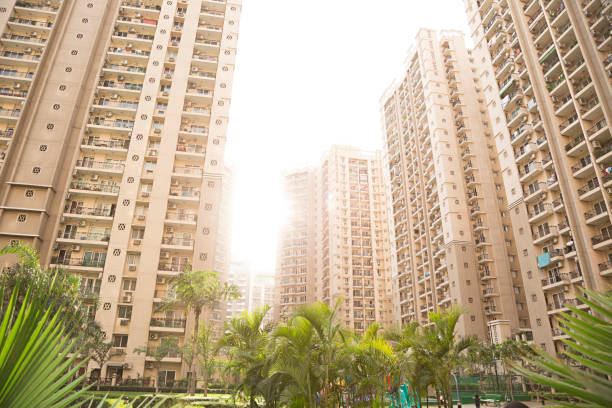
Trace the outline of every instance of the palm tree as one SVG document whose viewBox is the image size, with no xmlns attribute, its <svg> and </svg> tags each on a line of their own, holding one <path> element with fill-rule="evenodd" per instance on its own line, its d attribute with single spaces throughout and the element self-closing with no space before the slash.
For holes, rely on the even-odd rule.
<svg viewBox="0 0 612 408">
<path fill-rule="evenodd" d="M 279 325 L 274 332 L 274 336 L 277 341 L 272 369 L 272 373 L 284 379 L 286 383 L 281 396 L 282 401 L 290 406 L 301 406 L 307 408 L 315 407 L 317 392 L 323 389 L 323 384 L 325 377 L 325 369 L 319 364 L 321 355 L 323 351 L 317 341 L 317 335 L 315 329 L 308 319 L 298 315 L 292 318 L 289 322 Z"/>
<path fill-rule="evenodd" d="M 206 398 L 207 395 L 209 380 L 211 373 L 214 367 L 215 361 L 219 351 L 219 347 L 215 343 L 215 328 L 211 327 L 203 327 L 200 331 L 197 338 L 197 350 L 203 377 L 203 394 Z"/>
<path fill-rule="evenodd" d="M 238 287 L 232 284 L 225 283 L 220 282 L 218 273 L 210 270 L 204 271 L 193 271 L 190 266 L 186 266 L 182 272 L 172 278 L 169 283 L 169 292 L 174 296 L 168 296 L 164 299 L 160 309 L 167 310 L 181 306 L 194 313 L 195 319 L 192 342 L 193 341 L 192 355 L 197 356 L 197 341 L 199 330 L 199 323 L 202 312 L 208 310 L 213 310 L 218 303 L 229 300 L 238 298 L 240 294 Z M 196 382 L 195 372 L 191 363 L 189 369 L 192 374 L 189 383 L 188 392 L 191 396 L 195 394 Z"/>
<path fill-rule="evenodd" d="M 295 316 L 301 316 L 307 320 L 315 331 L 318 350 L 321 361 L 321 365 L 325 370 L 325 374 L 322 391 L 324 396 L 323 405 L 326 408 L 329 392 L 331 375 L 330 370 L 332 366 L 337 359 L 342 346 L 345 341 L 345 333 L 337 316 L 341 299 L 338 299 L 334 308 L 330 309 L 325 303 L 319 302 L 302 306 L 296 311 Z"/>
<path fill-rule="evenodd" d="M 442 313 L 433 312 L 428 316 L 433 325 L 423 328 L 421 337 L 415 351 L 422 355 L 430 362 L 436 382 L 445 400 L 446 408 L 452 408 L 453 404 L 452 395 L 452 384 L 453 374 L 468 363 L 465 352 L 477 344 L 477 340 L 473 337 L 468 337 L 457 339 L 455 331 L 458 321 L 464 312 L 462 308 L 453 304 L 448 311 Z"/>
<path fill-rule="evenodd" d="M 357 395 L 363 396 L 373 396 L 373 400 L 367 402 L 368 406 L 383 406 L 385 395 L 385 389 L 386 385 L 383 379 L 388 375 L 396 374 L 396 356 L 390 343 L 383 338 L 381 328 L 379 324 L 375 323 L 368 327 L 362 338 L 354 339 L 347 344 L 344 355 L 345 361 L 349 362 L 351 374 L 352 384 L 356 387 Z"/>
<path fill-rule="evenodd" d="M 536 349 L 536 355 L 527 357 L 524 362 L 525 366 L 513 365 L 515 371 L 538 383 L 551 387 L 574 398 L 582 403 L 579 407 L 589 407 L 598 408 L 609 407 L 612 400 L 612 388 L 610 380 L 612 373 L 612 308 L 612 292 L 602 294 L 584 289 L 584 296 L 576 296 L 580 301 L 590 307 L 592 313 L 569 306 L 572 313 L 561 313 L 560 328 L 570 338 L 562 341 L 567 347 L 562 353 L 566 360 L 554 357 L 540 349 Z M 573 402 L 559 401 L 559 405 L 566 406 L 579 406 Z M 527 368 L 530 364 L 535 368 Z"/>
<path fill-rule="evenodd" d="M 225 331 L 217 346 L 229 357 L 228 368 L 235 370 L 240 373 L 240 377 L 237 392 L 242 392 L 249 401 L 249 407 L 257 407 L 257 396 L 264 393 L 265 386 L 264 381 L 268 379 L 269 351 L 269 336 L 271 328 L 264 324 L 264 319 L 269 310 L 269 305 L 251 313 L 246 312 L 235 317 L 225 323 Z"/>
<path fill-rule="evenodd" d="M 420 338 L 421 334 L 420 332 L 421 328 L 417 322 L 411 322 L 404 326 L 401 331 L 396 329 L 391 329 L 386 332 L 385 336 L 391 343 L 398 360 L 397 375 L 398 381 L 406 379 L 417 395 L 419 406 L 421 405 L 421 399 L 423 395 L 427 395 L 427 388 L 434 383 L 433 368 L 430 361 L 418 351 L 418 347 L 422 342 Z"/>
</svg>

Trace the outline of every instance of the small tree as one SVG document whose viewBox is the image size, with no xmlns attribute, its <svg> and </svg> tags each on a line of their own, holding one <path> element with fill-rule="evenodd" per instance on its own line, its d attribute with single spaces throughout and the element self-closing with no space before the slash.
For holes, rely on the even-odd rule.
<svg viewBox="0 0 612 408">
<path fill-rule="evenodd" d="M 92 360 L 98 364 L 100 371 L 100 378 L 102 378 L 102 373 L 105 365 L 112 357 L 121 355 L 126 354 L 122 351 L 118 351 L 113 347 L 112 342 L 105 342 L 102 333 L 90 339 L 88 343 L 87 349 Z M 100 380 L 97 383 L 96 389 L 99 390 L 100 386 Z"/>
<path fill-rule="evenodd" d="M 210 376 L 214 369 L 216 358 L 219 352 L 219 349 L 216 344 L 214 337 L 215 331 L 214 327 L 207 326 L 202 328 L 198 334 L 197 341 L 198 356 L 202 372 L 203 380 L 203 395 L 207 396 L 208 387 Z"/>
<path fill-rule="evenodd" d="M 157 393 L 159 390 L 159 369 L 161 365 L 162 360 L 178 350 L 179 346 L 178 338 L 173 337 L 163 337 L 157 347 L 153 348 L 147 346 L 135 348 L 134 352 L 138 354 L 143 353 L 146 355 L 153 357 L 154 361 L 153 364 L 158 376 L 157 380 L 155 382 L 155 392 Z"/>
<path fill-rule="evenodd" d="M 216 305 L 220 302 L 238 298 L 240 294 L 238 287 L 236 285 L 220 282 L 218 273 L 213 271 L 193 271 L 190 266 L 186 266 L 184 270 L 170 280 L 170 292 L 176 296 L 165 298 L 160 309 L 166 310 L 182 306 L 195 314 L 195 320 L 192 341 L 192 355 L 197 356 L 197 342 L 193 340 L 198 338 L 200 318 L 204 310 L 213 310 Z M 188 394 L 194 395 L 196 386 L 196 376 L 192 374 L 188 388 Z M 193 364 L 191 364 L 189 370 L 194 374 Z"/>
</svg>

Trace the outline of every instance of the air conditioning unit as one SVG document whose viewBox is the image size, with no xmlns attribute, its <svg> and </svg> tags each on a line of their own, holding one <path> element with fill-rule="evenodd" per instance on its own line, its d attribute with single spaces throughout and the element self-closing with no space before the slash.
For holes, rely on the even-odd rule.
<svg viewBox="0 0 612 408">
<path fill-rule="evenodd" d="M 169 57 L 168 60 L 170 62 L 175 62 L 175 58 L 173 57 Z"/>
<path fill-rule="evenodd" d="M 64 223 L 66 220 L 67 219 L 63 216 L 61 216 L 59 221 L 60 223 Z"/>
<path fill-rule="evenodd" d="M 157 280 L 157 284 L 164 284 L 166 283 L 166 279 L 163 277 L 158 277 Z"/>
<path fill-rule="evenodd" d="M 95 174 L 91 176 L 90 179 L 92 181 L 98 181 L 99 177 L 99 175 Z"/>
<path fill-rule="evenodd" d="M 66 196 L 66 200 L 70 200 L 71 198 L 71 193 L 67 193 Z"/>
<path fill-rule="evenodd" d="M 170 227 L 166 227 L 166 232 L 168 233 L 172 233 L 174 232 L 174 228 L 169 226 Z"/>
<path fill-rule="evenodd" d="M 77 176 L 78 174 L 78 170 L 74 169 L 72 173 L 73 176 Z"/>
<path fill-rule="evenodd" d="M 25 49 L 24 52 L 26 53 L 30 53 L 32 52 L 32 48 L 29 47 Z"/>
<path fill-rule="evenodd" d="M 121 65 L 126 66 L 128 65 L 128 61 L 126 60 L 122 60 Z"/>
<path fill-rule="evenodd" d="M 167 79 L 171 79 L 172 77 L 172 75 L 168 73 L 166 75 L 165 73 L 165 78 Z"/>
<path fill-rule="evenodd" d="M 129 31 L 129 33 L 136 33 L 136 30 L 133 28 L 131 28 L 127 31 Z"/>
<path fill-rule="evenodd" d="M 162 94 L 162 96 L 168 96 L 169 95 L 168 91 L 163 91 Z"/>
<path fill-rule="evenodd" d="M 79 220 L 78 225 L 80 227 L 84 227 L 86 226 L 86 222 L 83 220 Z"/>
<path fill-rule="evenodd" d="M 111 118 L 113 115 L 113 113 L 111 112 L 106 112 L 105 116 L 108 118 Z"/>
<path fill-rule="evenodd" d="M 192 67 L 192 72 L 198 72 L 198 68 L 196 67 Z"/>
<path fill-rule="evenodd" d="M 169 252 L 165 251 L 161 251 L 163 252 L 160 252 L 160 258 L 165 259 L 169 258 Z"/>
<path fill-rule="evenodd" d="M 146 215 L 141 214 L 137 216 L 137 219 L 140 221 L 144 221 L 146 217 L 144 216 Z"/>
<path fill-rule="evenodd" d="M 562 262 L 558 262 L 555 264 L 557 265 L 555 266 L 559 268 L 563 266 Z"/>
<path fill-rule="evenodd" d="M 180 44 L 178 42 L 174 41 L 172 41 L 171 44 L 172 46 L 176 47 Z"/>
<path fill-rule="evenodd" d="M 137 269 L 136 265 L 131 264 L 133 265 L 128 265 L 128 270 L 131 271 L 136 271 L 136 267 Z"/>
<path fill-rule="evenodd" d="M 118 81 L 124 81 L 125 79 L 126 78 L 122 75 L 119 75 L 118 77 Z"/>
<path fill-rule="evenodd" d="M 137 246 L 141 245 L 141 239 L 133 239 L 133 245 Z"/>
<path fill-rule="evenodd" d="M 158 339 L 158 334 L 156 333 L 150 333 L 149 335 L 149 339 L 154 340 Z"/>
<path fill-rule="evenodd" d="M 149 197 L 150 195 L 150 193 L 145 191 L 146 192 L 141 192 L 141 196 L 144 197 Z"/>
<path fill-rule="evenodd" d="M 72 245 L 71 248 L 71 250 L 77 252 L 81 250 L 81 249 L 80 245 Z"/>
<path fill-rule="evenodd" d="M 120 326 L 128 326 L 130 322 L 130 319 L 119 319 Z"/>
<path fill-rule="evenodd" d="M 161 133 L 161 129 L 159 128 L 155 128 L 154 131 L 154 133 L 158 134 Z"/>
<path fill-rule="evenodd" d="M 177 207 L 175 203 L 169 203 L 168 205 L 168 209 L 176 209 L 176 207 Z"/>
<path fill-rule="evenodd" d="M 152 156 L 157 156 L 157 150 L 150 150 L 149 155 Z"/>
<path fill-rule="evenodd" d="M 197 38 L 197 40 L 203 40 L 206 38 L 202 35 L 198 35 Z"/>
<path fill-rule="evenodd" d="M 153 369 L 154 367 L 153 362 L 145 362 L 145 368 L 148 369 Z M 155 340 L 153 339 L 157 339 L 157 335 L 153 333 L 150 334 L 150 339 Z"/>
<path fill-rule="evenodd" d="M 53 245 L 53 249 L 55 250 L 59 249 L 59 243 L 54 243 Z"/>
<path fill-rule="evenodd" d="M 111 99 L 118 99 L 119 97 L 119 95 L 117 94 L 112 94 L 111 97 Z"/>
<path fill-rule="evenodd" d="M 592 145 L 594 149 L 598 149 L 602 148 L 602 146 L 600 142 L 598 141 L 594 141 L 592 144 Z"/>
<path fill-rule="evenodd" d="M 130 295 L 125 295 L 127 296 L 123 296 L 122 301 L 124 303 L 132 303 L 132 296 Z"/>
<path fill-rule="evenodd" d="M 175 179 L 171 181 L 171 185 L 174 186 L 179 186 L 179 181 Z"/>
<path fill-rule="evenodd" d="M 612 189 L 611 187 L 607 187 L 609 188 L 606 188 L 606 190 L 608 194 L 612 194 Z"/>
<path fill-rule="evenodd" d="M 133 367 L 132 363 L 124 363 L 122 367 L 124 369 L 129 369 L 133 368 Z"/>
</svg>

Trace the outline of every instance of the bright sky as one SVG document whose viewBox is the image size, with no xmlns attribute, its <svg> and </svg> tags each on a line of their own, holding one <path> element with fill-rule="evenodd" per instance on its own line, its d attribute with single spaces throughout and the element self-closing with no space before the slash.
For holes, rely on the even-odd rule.
<svg viewBox="0 0 612 408">
<path fill-rule="evenodd" d="M 243 0 L 243 4 L 226 155 L 228 163 L 234 165 L 235 175 L 232 240 L 233 260 L 248 260 L 255 271 L 274 273 L 277 237 L 284 210 L 281 188 L 281 171 L 316 163 L 331 144 L 348 144 L 367 149 L 381 148 L 381 123 L 379 113 L 379 98 L 394 79 L 400 77 L 407 52 L 419 28 L 456 29 L 469 33 L 462 0 Z"/>
</svg>

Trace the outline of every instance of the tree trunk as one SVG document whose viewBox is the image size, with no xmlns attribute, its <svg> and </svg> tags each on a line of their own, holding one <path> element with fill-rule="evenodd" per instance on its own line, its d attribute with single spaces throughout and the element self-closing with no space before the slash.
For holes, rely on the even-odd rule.
<svg viewBox="0 0 612 408">
<path fill-rule="evenodd" d="M 199 327 L 199 317 L 201 313 L 201 308 L 197 308 L 194 310 L 195 314 L 195 318 L 193 339 L 192 356 L 193 356 L 190 369 L 191 375 L 188 393 L 194 397 L 196 388 L 196 383 L 197 383 L 195 370 L 192 363 L 196 360 L 197 350 L 197 342 Z"/>
<path fill-rule="evenodd" d="M 209 378 L 208 371 L 208 363 L 206 363 L 204 364 L 203 373 L 203 396 L 206 397 L 207 397 L 207 391 Z"/>
</svg>

